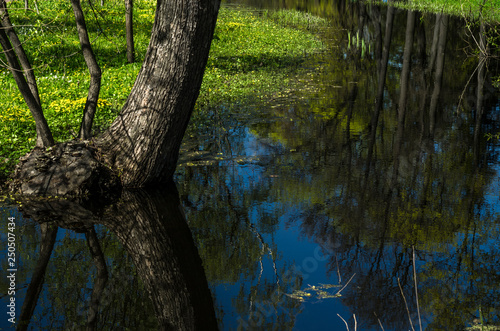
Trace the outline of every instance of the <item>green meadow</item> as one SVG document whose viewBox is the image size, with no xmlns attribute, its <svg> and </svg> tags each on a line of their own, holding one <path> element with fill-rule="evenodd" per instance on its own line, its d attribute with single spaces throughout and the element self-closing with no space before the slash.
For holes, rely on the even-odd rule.
<svg viewBox="0 0 500 331">
<path fill-rule="evenodd" d="M 477 19 L 481 17 L 488 22 L 496 23 L 500 23 L 500 0 L 413 0 L 407 1 L 399 0 L 395 0 L 394 4 L 398 7 L 408 9 L 418 10 L 424 12 L 442 13 L 451 14 L 457 16 L 461 16 L 470 19 Z M 375 1 L 380 3 L 381 1 Z"/>
<path fill-rule="evenodd" d="M 243 8 L 223 8 L 220 12 L 202 87 L 195 109 L 194 116 L 218 107 L 244 103 L 247 99 L 255 96 L 264 97 L 279 90 L 285 86 L 291 74 L 310 53 L 320 51 L 324 47 L 320 40 L 313 35 L 313 30 L 326 25 L 327 21 L 293 11 L 272 13 L 251 11 Z M 13 23 L 18 26 L 16 30 L 35 70 L 44 112 L 56 141 L 72 140 L 78 131 L 89 83 L 89 74 L 81 54 L 71 6 L 67 1 L 37 1 L 39 13 L 34 10 L 24 10 L 22 1 L 11 2 L 9 10 Z M 122 1 L 106 1 L 104 6 L 90 7 L 87 2 L 83 3 L 88 28 L 93 47 L 103 72 L 100 98 L 94 125 L 95 135 L 105 129 L 114 119 L 128 96 L 144 58 L 155 13 L 155 1 L 135 0 L 134 5 L 134 31 L 136 63 L 127 63 L 124 24 L 125 9 Z M 0 178 L 5 178 L 20 157 L 33 148 L 35 143 L 35 124 L 25 103 L 8 69 L 4 65 L 0 69 L 0 83 L 3 88 L 0 97 Z M 4 55 L 0 55 L 0 59 L 5 63 Z"/>
</svg>

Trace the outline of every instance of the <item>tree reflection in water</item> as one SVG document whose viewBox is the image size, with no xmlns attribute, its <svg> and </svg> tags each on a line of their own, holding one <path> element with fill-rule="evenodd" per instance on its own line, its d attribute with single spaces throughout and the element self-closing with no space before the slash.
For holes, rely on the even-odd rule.
<svg viewBox="0 0 500 331">
<path fill-rule="evenodd" d="M 26 321 L 31 321 L 30 327 L 44 328 L 49 325 L 54 329 L 70 329 L 80 325 L 88 329 L 119 328 L 131 328 L 173 330 L 214 330 L 218 328 L 212 299 L 200 258 L 185 219 L 175 186 L 173 183 L 163 190 L 149 190 L 123 191 L 117 203 L 103 209 L 99 209 L 67 200 L 51 199 L 23 199 L 21 212 L 25 218 L 29 217 L 39 223 L 42 233 L 39 256 L 26 294 L 20 319 L 19 329 L 27 329 Z M 86 249 L 76 240 L 65 240 L 73 235 L 68 235 L 53 249 L 58 227 L 83 234 L 87 244 Z M 48 311 L 54 316 L 40 316 L 40 311 Z M 130 270 L 129 262 L 134 262 L 135 270 Z M 48 307 L 46 300 L 52 298 L 53 302 Z M 64 256 L 73 255 L 69 260 L 64 260 Z M 41 291 L 45 277 L 45 291 Z M 111 239 L 116 236 L 121 244 Z M 36 308 L 37 301 L 44 307 Z M 78 260 L 76 266 L 71 260 Z M 69 264 L 73 270 L 67 269 Z"/>
</svg>

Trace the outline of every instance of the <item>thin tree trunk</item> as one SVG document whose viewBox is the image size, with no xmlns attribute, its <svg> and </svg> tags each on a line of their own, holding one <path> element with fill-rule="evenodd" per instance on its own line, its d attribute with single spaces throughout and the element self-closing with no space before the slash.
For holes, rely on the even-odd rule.
<svg viewBox="0 0 500 331">
<path fill-rule="evenodd" d="M 87 330 L 96 330 L 98 323 L 99 303 L 107 282 L 108 280 L 108 273 L 106 265 L 106 260 L 102 251 L 94 226 L 93 225 L 86 231 L 85 235 L 87 240 L 87 245 L 97 270 L 97 275 L 94 283 L 87 321 Z"/>
<path fill-rule="evenodd" d="M 403 137 L 407 102 L 408 91 L 411 63 L 411 56 L 414 38 L 415 19 L 416 15 L 415 11 L 407 11 L 407 21 L 403 59 L 403 64 L 400 82 L 400 95 L 398 107 L 398 122 L 396 136 L 393 151 L 394 166 L 393 171 L 392 184 L 395 185 L 399 172 L 400 155 Z"/>
<path fill-rule="evenodd" d="M 433 33 L 433 37 L 431 46 L 430 55 L 430 59 L 428 64 L 427 71 L 428 73 L 432 72 L 433 69 L 435 64 L 437 49 L 437 47 L 439 39 L 439 33 L 441 24 L 441 19 L 443 15 L 444 14 L 436 14 L 435 17 L 435 25 Z"/>
<path fill-rule="evenodd" d="M 105 160 L 120 173 L 122 182 L 125 186 L 134 187 L 157 183 L 165 182 L 172 178 L 176 165 L 181 142 L 199 92 L 215 26 L 220 0 L 158 0 L 155 19 L 150 43 L 142 67 L 130 94 L 120 114 L 107 131 L 97 139 L 96 143 L 103 151 Z"/>
<path fill-rule="evenodd" d="M 125 15 L 126 29 L 126 33 L 127 55 L 127 59 L 129 63 L 133 63 L 134 61 L 134 47 L 133 24 L 133 0 L 125 0 L 126 16 Z"/>
<path fill-rule="evenodd" d="M 10 70 L 23 97 L 35 121 L 37 137 L 36 147 L 48 147 L 54 145 L 54 141 L 41 107 L 40 100 L 31 66 L 12 26 L 9 19 L 5 1 L 0 0 L 0 15 L 2 18 L 0 24 L 0 44 L 3 49 L 9 65 Z M 13 40 L 9 39 L 9 36 L 13 36 Z M 22 74 L 25 73 L 26 77 Z"/>
<path fill-rule="evenodd" d="M 439 26 L 439 36 L 436 54 L 436 58 L 434 82 L 434 87 L 433 92 L 431 98 L 429 110 L 429 125 L 430 137 L 433 138 L 434 136 L 436 115 L 437 105 L 441 90 L 444 67 L 445 51 L 447 31 L 448 19 L 448 15 L 440 15 Z"/>
<path fill-rule="evenodd" d="M 480 163 L 480 148 L 481 126 L 484 110 L 483 103 L 484 105 L 484 86 L 486 78 L 486 74 L 487 48 L 487 44 L 485 34 L 485 25 L 483 21 L 481 21 L 480 26 L 479 39 L 479 43 L 480 51 L 478 68 L 477 73 L 477 81 L 476 100 L 475 115 L 474 138 L 474 159 L 477 167 Z"/>
<path fill-rule="evenodd" d="M 370 170 L 377 129 L 379 116 L 383 105 L 383 99 L 385 87 L 385 83 L 389 59 L 391 40 L 392 42 L 392 33 L 395 14 L 395 8 L 391 3 L 387 9 L 386 28 L 384 38 L 384 42 L 381 61 L 380 60 L 380 65 L 377 95 L 376 98 L 374 114 L 373 114 L 370 125 L 370 137 L 368 151 L 365 174 L 365 182 L 367 182 Z"/>
<path fill-rule="evenodd" d="M 79 37 L 81 47 L 83 55 L 91 76 L 88 94 L 83 114 L 81 126 L 79 132 L 79 138 L 84 140 L 91 139 L 91 130 L 94 117 L 97 107 L 97 103 L 99 95 L 101 83 L 101 70 L 98 64 L 90 42 L 85 21 L 80 2 L 80 0 L 71 0 Z"/>
<path fill-rule="evenodd" d="M 49 225 L 46 223 L 42 223 L 41 226 L 42 238 L 40 246 L 40 255 L 36 265 L 29 285 L 27 290 L 22 308 L 18 320 L 19 320 L 19 324 L 16 329 L 17 331 L 27 330 L 30 321 L 37 304 L 38 299 L 44 283 L 45 273 L 55 243 L 58 230 L 58 226 Z"/>
<path fill-rule="evenodd" d="M 32 67 L 22 46 L 22 44 L 13 28 L 11 21 L 6 8 L 2 4 L 2 9 L 0 9 L 0 13 L 4 12 L 6 14 L 2 14 L 2 24 L 5 28 L 5 31 L 12 44 L 14 48 L 15 53 L 23 69 L 23 72 L 29 85 L 31 91 L 33 95 L 39 104 L 41 104 L 36 79 Z"/>
</svg>

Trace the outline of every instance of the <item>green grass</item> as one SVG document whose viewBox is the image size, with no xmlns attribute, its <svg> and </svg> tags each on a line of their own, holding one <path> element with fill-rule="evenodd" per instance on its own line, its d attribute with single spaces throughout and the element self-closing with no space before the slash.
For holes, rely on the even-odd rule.
<svg viewBox="0 0 500 331">
<path fill-rule="evenodd" d="M 202 87 L 195 112 L 203 112 L 210 108 L 242 103 L 253 96 L 263 97 L 283 88 L 293 70 L 298 67 L 309 53 L 321 50 L 325 46 L 311 33 L 311 29 L 326 25 L 326 21 L 296 12 L 283 12 L 275 14 L 238 9 L 221 8 Z M 12 2 L 10 12 L 13 23 L 20 26 L 17 30 L 33 66 L 36 74 L 45 115 L 56 141 L 65 141 L 73 138 L 78 131 L 89 80 L 89 75 L 81 54 L 71 7 L 66 0 L 38 1 L 40 14 L 22 9 L 23 1 Z M 124 6 L 122 1 L 105 1 L 105 7 L 89 8 L 87 2 L 83 2 L 90 38 L 103 73 L 99 105 L 94 125 L 97 131 L 103 131 L 116 116 L 128 96 L 145 54 L 154 17 L 155 1 L 135 0 L 134 5 L 134 33 L 137 63 L 127 64 L 124 28 Z M 34 123 L 10 73 L 6 68 L 0 67 L 0 82 L 2 89 L 0 96 L 0 178 L 6 176 L 13 168 L 19 158 L 34 147 L 36 135 Z M 276 15 L 289 18 L 288 24 L 278 23 Z"/>
<path fill-rule="evenodd" d="M 317 51 L 323 47 L 322 43 L 310 33 L 296 27 L 283 26 L 275 22 L 271 17 L 245 10 L 230 10 L 222 9 L 219 15 L 210 54 L 198 103 L 198 107 L 209 105 L 216 106 L 240 101 L 246 97 L 261 95 L 255 91 L 266 91 L 268 95 L 288 80 L 288 74 L 302 62 L 308 53 Z"/>
<path fill-rule="evenodd" d="M 406 1 L 400 0 L 396 0 L 394 5 L 401 8 L 417 10 L 424 12 L 444 13 L 459 16 L 465 17 L 469 19 L 478 19 L 481 11 L 483 19 L 489 22 L 500 23 L 500 0 L 419 0 L 410 0 Z M 382 3 L 382 1 L 374 1 L 372 2 Z"/>
</svg>

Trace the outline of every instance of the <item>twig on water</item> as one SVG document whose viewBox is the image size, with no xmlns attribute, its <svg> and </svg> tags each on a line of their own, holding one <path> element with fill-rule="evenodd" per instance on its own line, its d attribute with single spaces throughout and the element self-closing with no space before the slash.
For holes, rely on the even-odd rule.
<svg viewBox="0 0 500 331">
<path fill-rule="evenodd" d="M 348 323 L 346 322 L 344 318 L 341 318 L 343 317 L 339 314 L 336 315 L 339 316 L 345 324 L 347 329 L 347 331 L 349 331 Z"/>
<path fill-rule="evenodd" d="M 415 256 L 415 250 L 414 246 L 412 246 L 413 264 L 414 283 L 416 299 L 417 308 L 417 312 L 419 321 L 419 325 L 420 331 L 422 331 L 422 327 L 420 311 L 419 306 L 418 292 L 417 285 L 416 263 Z"/>
<path fill-rule="evenodd" d="M 339 314 L 336 315 L 339 316 L 345 324 L 346 326 L 347 331 L 349 331 L 349 327 L 348 324 L 344 318 Z M 357 322 L 355 314 L 353 314 L 354 322 L 355 323 L 354 326 L 354 331 L 357 331 Z"/>
<path fill-rule="evenodd" d="M 349 280 L 336 294 L 336 295 L 340 295 L 340 294 L 347 286 L 351 281 L 356 274 L 353 274 Z"/>
<path fill-rule="evenodd" d="M 386 331 L 385 330 L 380 320 L 375 312 L 374 313 L 374 314 L 377 318 L 377 320 L 382 330 L 382 331 Z"/>
<path fill-rule="evenodd" d="M 409 310 L 405 296 L 403 292 L 402 286 L 401 286 L 400 282 L 399 277 L 397 278 L 398 282 L 399 288 L 401 292 L 402 296 L 404 300 L 405 305 L 407 312 L 410 324 L 411 327 L 413 331 L 415 331 L 411 318 Z"/>
<path fill-rule="evenodd" d="M 337 252 L 335 255 L 336 264 L 337 268 L 337 272 L 339 279 L 339 284 L 341 284 L 342 280 L 339 268 L 337 256 Z"/>
</svg>

